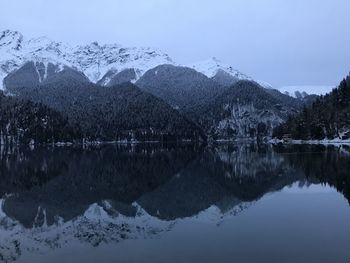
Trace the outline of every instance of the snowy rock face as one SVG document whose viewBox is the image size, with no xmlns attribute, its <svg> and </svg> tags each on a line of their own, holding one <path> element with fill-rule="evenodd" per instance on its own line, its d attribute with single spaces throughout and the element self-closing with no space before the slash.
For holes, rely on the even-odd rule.
<svg viewBox="0 0 350 263">
<path fill-rule="evenodd" d="M 254 79 L 247 75 L 233 68 L 232 66 L 225 64 L 216 58 L 215 57 L 210 59 L 202 61 L 189 65 L 188 66 L 205 75 L 215 81 L 221 85 L 226 86 L 230 86 L 241 80 L 247 80 L 254 81 Z M 255 80 L 258 84 L 264 88 L 271 89 L 272 85 L 264 81 L 260 81 Z"/>
<path fill-rule="evenodd" d="M 251 78 L 235 69 L 228 65 L 223 64 L 221 61 L 216 58 L 214 58 L 207 60 L 198 62 L 188 66 L 203 74 L 210 78 L 213 78 L 218 72 L 222 71 L 227 73 L 231 76 L 238 80 L 252 80 Z"/>
<path fill-rule="evenodd" d="M 213 138 L 226 140 L 245 138 L 252 138 L 250 139 L 269 137 L 272 135 L 273 128 L 285 121 L 289 114 L 298 110 L 300 104 L 297 100 L 282 94 L 277 91 L 262 88 L 260 85 L 253 81 L 242 80 L 227 89 L 210 104 L 197 113 L 199 120 L 198 122 L 203 124 L 204 128 L 209 136 L 213 136 Z"/>
<path fill-rule="evenodd" d="M 280 112 L 271 108 L 262 109 L 258 109 L 252 104 L 242 105 L 235 103 L 224 105 L 223 109 L 226 113 L 226 117 L 220 120 L 219 123 L 215 129 L 220 138 L 230 139 L 231 138 L 248 138 L 246 137 L 255 138 L 258 136 L 271 136 L 273 129 L 284 121 L 281 117 Z"/>
<path fill-rule="evenodd" d="M 0 33 L 0 89 L 4 89 L 3 79 L 10 73 L 20 68 L 28 62 L 32 62 L 38 77 L 39 82 L 44 81 L 50 70 L 58 71 L 68 67 L 85 74 L 90 81 L 105 86 L 110 86 L 118 84 L 128 81 L 135 83 L 145 72 L 158 66 L 166 64 L 177 65 L 167 54 L 157 49 L 137 47 L 124 47 L 118 44 L 107 44 L 101 45 L 96 42 L 86 45 L 72 46 L 65 43 L 53 41 L 46 37 L 42 37 L 31 39 L 26 39 L 21 33 L 14 31 L 7 30 Z M 221 85 L 229 86 L 240 80 L 253 80 L 252 78 L 242 73 L 230 66 L 223 63 L 215 58 L 195 63 L 188 66 L 212 79 Z M 261 82 L 257 82 L 264 87 L 270 87 L 271 85 Z"/>
<path fill-rule="evenodd" d="M 35 70 L 38 71 L 42 81 L 46 77 L 39 72 L 49 72 L 49 67 L 53 66 L 57 68 L 62 69 L 66 66 L 82 72 L 89 78 L 89 80 L 96 83 L 98 81 L 109 72 L 111 78 L 125 69 L 135 69 L 136 78 L 139 78 L 144 72 L 161 64 L 174 64 L 168 55 L 158 50 L 149 48 L 128 48 L 116 44 L 100 45 L 96 42 L 87 45 L 77 46 L 72 46 L 60 42 L 56 42 L 44 37 L 32 39 L 25 39 L 19 32 L 7 30 L 0 33 L 0 89 L 3 89 L 3 79 L 10 73 L 18 69 L 28 62 L 33 62 L 35 66 Z"/>
<path fill-rule="evenodd" d="M 132 68 L 128 69 L 125 69 L 121 71 L 114 70 L 110 70 L 105 74 L 101 80 L 97 82 L 98 85 L 107 86 L 112 86 L 121 84 L 127 82 L 135 83 L 138 78 L 137 72 Z"/>
</svg>

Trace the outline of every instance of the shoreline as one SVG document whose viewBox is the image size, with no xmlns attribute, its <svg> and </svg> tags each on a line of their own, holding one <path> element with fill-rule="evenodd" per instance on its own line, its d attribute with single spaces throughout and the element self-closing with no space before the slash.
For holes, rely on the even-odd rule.
<svg viewBox="0 0 350 263">
<path fill-rule="evenodd" d="M 346 140 L 337 139 L 327 140 L 328 139 L 320 140 L 288 140 L 288 141 L 276 139 L 271 139 L 268 143 L 275 144 L 294 145 L 349 145 L 350 147 L 350 139 Z"/>
<path fill-rule="evenodd" d="M 0 147 L 28 146 L 30 147 L 43 146 L 62 147 L 85 146 L 91 146 L 114 145 L 123 145 L 162 144 L 206 144 L 210 145 L 215 144 L 245 144 L 254 143 L 271 144 L 276 145 L 278 144 L 289 145 L 345 145 L 350 146 L 350 139 L 344 140 L 339 139 L 325 140 L 288 140 L 272 139 L 261 142 L 248 138 L 244 139 L 240 138 L 240 139 L 231 139 L 218 140 L 207 142 L 202 142 L 189 140 L 171 141 L 164 142 L 160 141 L 136 141 L 138 140 L 130 141 L 125 140 L 117 141 L 96 141 L 74 142 L 66 142 L 46 143 L 42 143 L 16 144 L 12 145 L 6 144 L 0 144 Z"/>
</svg>

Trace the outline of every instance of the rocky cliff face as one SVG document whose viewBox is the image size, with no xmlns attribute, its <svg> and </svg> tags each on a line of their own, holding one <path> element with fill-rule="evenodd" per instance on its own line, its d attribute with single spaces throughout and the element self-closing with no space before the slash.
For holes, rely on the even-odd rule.
<svg viewBox="0 0 350 263">
<path fill-rule="evenodd" d="M 254 139 L 266 137 L 271 137 L 274 128 L 287 119 L 288 115 L 299 110 L 301 106 L 297 100 L 289 97 L 280 93 L 276 94 L 262 87 L 258 83 L 251 81 L 239 81 L 214 99 L 211 103 L 205 106 L 195 113 L 193 118 L 205 129 L 208 135 L 215 139 L 225 139 L 229 140 L 243 138 L 249 138 Z"/>
</svg>

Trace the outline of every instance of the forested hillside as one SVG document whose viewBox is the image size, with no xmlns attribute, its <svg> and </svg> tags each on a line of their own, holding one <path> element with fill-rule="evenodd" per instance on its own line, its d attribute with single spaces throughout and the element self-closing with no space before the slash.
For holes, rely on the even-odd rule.
<svg viewBox="0 0 350 263">
<path fill-rule="evenodd" d="M 82 129 L 83 137 L 89 140 L 132 140 L 132 139 L 144 141 L 155 140 L 169 140 L 174 141 L 182 139 L 204 139 L 205 137 L 201 130 L 193 123 L 187 119 L 160 99 L 148 93 L 144 92 L 134 85 L 130 83 L 126 83 L 111 87 L 104 87 L 91 83 L 78 81 L 74 78 L 60 78 L 59 80 L 38 86 L 18 88 L 15 95 L 36 102 L 42 103 L 58 111 L 67 116 L 71 126 L 79 125 Z"/>
<path fill-rule="evenodd" d="M 136 83 L 141 89 L 154 95 L 163 100 L 173 107 L 185 114 L 196 110 L 206 104 L 226 89 L 203 74 L 198 72 L 191 68 L 169 65 L 162 65 L 146 72 Z"/>
<path fill-rule="evenodd" d="M 216 139 L 231 139 L 248 138 L 254 139 L 272 136 L 272 129 L 286 120 L 290 112 L 296 112 L 300 109 L 302 104 L 298 100 L 282 94 L 277 91 L 268 90 L 263 88 L 257 83 L 253 81 L 241 80 L 229 88 L 211 102 L 192 114 L 191 118 L 196 120 L 211 138 Z"/>
<path fill-rule="evenodd" d="M 25 144 L 34 143 L 51 143 L 72 141 L 79 138 L 82 138 L 80 129 L 78 125 L 74 126 L 69 125 L 67 118 L 58 112 L 51 109 L 44 105 L 12 97 L 5 96 L 1 91 L 0 93 L 0 135 L 1 145 Z"/>
<path fill-rule="evenodd" d="M 305 140 L 339 139 L 350 139 L 350 76 L 349 76 L 342 80 L 338 88 L 335 89 L 330 93 L 317 99 L 311 106 L 304 108 L 300 114 L 290 116 L 287 121 L 287 122 L 275 128 L 273 136 L 280 139 L 286 137 L 294 139 Z"/>
</svg>

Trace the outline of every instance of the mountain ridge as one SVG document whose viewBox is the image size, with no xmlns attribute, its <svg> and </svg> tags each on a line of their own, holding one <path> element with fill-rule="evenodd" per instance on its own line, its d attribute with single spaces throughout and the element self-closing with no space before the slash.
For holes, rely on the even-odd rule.
<svg viewBox="0 0 350 263">
<path fill-rule="evenodd" d="M 65 43 L 53 41 L 46 37 L 27 39 L 20 33 L 16 31 L 4 30 L 0 35 L 0 81 L 2 86 L 2 79 L 11 72 L 19 68 L 28 61 L 43 63 L 46 67 L 50 63 L 61 68 L 68 66 L 84 73 L 91 81 L 95 83 L 101 79 L 108 71 L 113 69 L 119 72 L 128 68 L 134 68 L 139 77 L 146 71 L 160 64 L 172 64 L 174 63 L 168 55 L 160 50 L 147 47 L 127 47 L 117 44 L 105 44 L 101 45 L 96 42 L 89 44 L 72 46 Z"/>
<path fill-rule="evenodd" d="M 240 80 L 245 79 L 252 80 L 252 78 L 225 64 L 215 58 L 189 65 L 182 65 L 173 61 L 168 54 L 156 48 L 144 47 L 128 47 L 118 44 L 103 44 L 101 45 L 97 42 L 81 45 L 71 45 L 66 43 L 54 41 L 46 37 L 42 37 L 27 39 L 18 31 L 6 30 L 0 33 L 0 89 L 4 89 L 2 81 L 7 75 L 23 66 L 26 63 L 31 61 L 35 63 L 43 64 L 42 68 L 47 72 L 49 63 L 61 70 L 65 67 L 70 67 L 85 74 L 90 81 L 105 86 L 110 86 L 114 83 L 121 84 L 119 74 L 126 70 L 134 69 L 134 73 L 130 75 L 124 75 L 121 79 L 134 83 L 147 71 L 161 65 L 168 64 L 193 68 L 197 71 L 206 75 L 212 79 L 219 69 L 225 72 L 235 79 Z M 117 76 L 118 81 L 112 81 Z"/>
<path fill-rule="evenodd" d="M 205 136 L 197 125 L 178 112 L 161 99 L 147 92 L 143 91 L 138 87 L 131 83 L 125 83 L 110 87 L 103 87 L 90 82 L 82 82 L 71 76 L 69 72 L 61 78 L 53 78 L 52 82 L 30 86 L 17 88 L 12 90 L 12 95 L 24 99 L 43 104 L 65 115 L 73 126 L 77 125 L 81 127 L 86 140 L 117 141 L 128 140 L 147 141 L 177 141 L 183 139 L 201 139 L 205 140 Z"/>
</svg>

